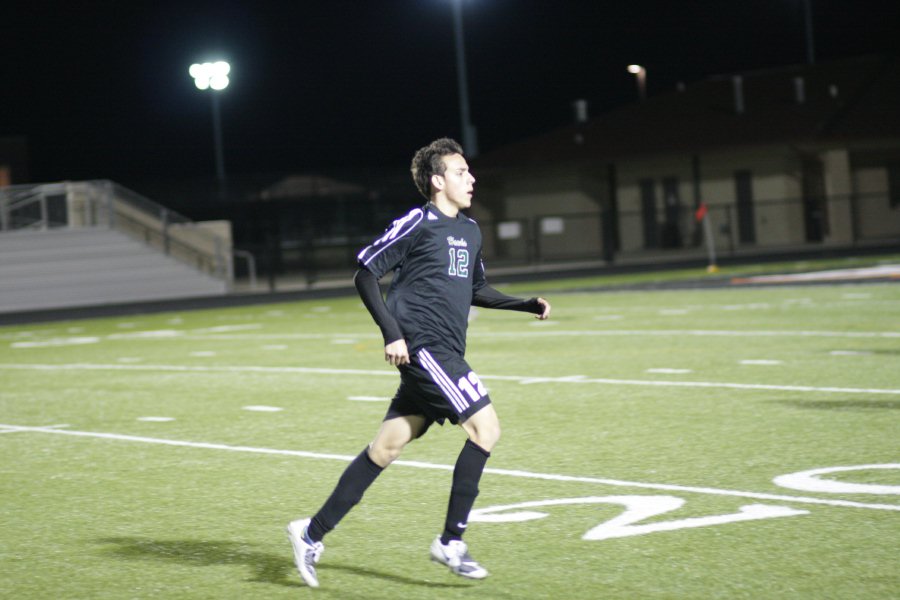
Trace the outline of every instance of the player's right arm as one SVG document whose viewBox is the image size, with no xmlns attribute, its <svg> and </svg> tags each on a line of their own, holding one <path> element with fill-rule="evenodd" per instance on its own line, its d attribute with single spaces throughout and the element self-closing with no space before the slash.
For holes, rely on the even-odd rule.
<svg viewBox="0 0 900 600">
<path fill-rule="evenodd" d="M 384 349 L 386 361 L 395 366 L 409 363 L 409 353 L 399 324 L 386 306 L 378 283 L 378 279 L 372 272 L 365 268 L 360 268 L 356 273 L 354 280 L 355 286 L 365 306 L 382 332 L 385 345 Z"/>
<path fill-rule="evenodd" d="M 377 281 L 388 272 L 403 264 L 416 239 L 424 214 L 422 209 L 416 208 L 393 222 L 383 235 L 361 251 L 358 255 L 359 268 L 353 280 L 364 304 L 381 330 L 385 342 L 384 352 L 385 360 L 395 366 L 410 363 L 408 349 L 399 324 L 387 308 Z"/>
</svg>

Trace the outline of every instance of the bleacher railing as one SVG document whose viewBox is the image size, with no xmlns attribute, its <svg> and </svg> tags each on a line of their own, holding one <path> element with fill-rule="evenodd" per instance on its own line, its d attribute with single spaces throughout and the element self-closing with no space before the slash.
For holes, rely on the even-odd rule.
<svg viewBox="0 0 900 600">
<path fill-rule="evenodd" d="M 114 229 L 146 244 L 177 260 L 226 283 L 230 288 L 233 282 L 232 248 L 229 240 L 178 214 L 110 180 L 91 181 L 49 183 L 8 186 L 0 188 L 0 231 L 101 227 Z"/>
</svg>

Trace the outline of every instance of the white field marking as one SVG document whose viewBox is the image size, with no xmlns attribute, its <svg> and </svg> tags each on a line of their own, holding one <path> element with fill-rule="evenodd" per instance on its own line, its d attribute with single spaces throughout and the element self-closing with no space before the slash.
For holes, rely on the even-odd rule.
<svg viewBox="0 0 900 600">
<path fill-rule="evenodd" d="M 747 310 L 752 310 L 767 309 L 771 308 L 771 305 L 767 303 L 751 303 L 747 304 L 743 304 L 725 305 L 721 306 L 722 310 L 730 311 Z"/>
<path fill-rule="evenodd" d="M 177 317 L 171 319 L 167 321 L 167 324 L 174 325 L 179 325 L 184 323 L 183 319 L 179 317 Z"/>
<path fill-rule="evenodd" d="M 523 502 L 515 504 L 494 506 L 472 510 L 469 521 L 494 523 L 523 522 L 549 517 L 549 513 L 530 510 L 515 510 L 551 506 L 597 504 L 612 504 L 624 506 L 625 511 L 618 516 L 592 528 L 582 536 L 583 540 L 595 541 L 640 535 L 662 531 L 670 531 L 746 521 L 793 516 L 806 515 L 809 511 L 792 509 L 788 507 L 756 504 L 742 506 L 737 513 L 636 524 L 649 518 L 656 517 L 681 508 L 685 503 L 684 499 L 671 496 L 615 496 L 568 498 Z"/>
<path fill-rule="evenodd" d="M 130 329 L 136 327 L 136 323 L 132 322 L 121 322 L 117 324 L 117 327 L 121 329 Z"/>
<path fill-rule="evenodd" d="M 38 334 L 33 331 L 20 331 L 18 332 L 8 332 L 0 333 L 0 339 L 14 339 L 23 338 L 34 337 Z M 43 336 L 54 332 L 54 330 L 47 330 L 42 332 Z"/>
<path fill-rule="evenodd" d="M 691 369 L 669 368 L 651 368 L 646 370 L 647 373 L 666 374 L 683 374 L 690 373 L 693 371 Z"/>
<path fill-rule="evenodd" d="M 116 360 L 120 363 L 127 364 L 132 364 L 144 361 L 142 358 L 134 357 L 121 357 Z"/>
<path fill-rule="evenodd" d="M 676 336 L 705 337 L 785 337 L 868 338 L 900 338 L 900 331 L 874 332 L 818 331 L 762 330 L 697 330 L 667 329 L 665 330 L 609 330 L 581 331 L 564 330 L 537 332 L 524 331 L 510 332 L 495 331 L 489 332 L 470 332 L 468 337 L 524 337 L 547 336 L 584 337 L 605 336 Z"/>
<path fill-rule="evenodd" d="M 84 327 L 71 327 L 66 330 L 66 332 L 72 334 L 79 333 L 83 333 L 84 331 Z"/>
<path fill-rule="evenodd" d="M 777 365 L 782 364 L 782 361 L 778 360 L 764 359 L 745 359 L 738 362 L 743 365 Z"/>
<path fill-rule="evenodd" d="M 332 311 L 330 306 L 317 306 L 312 308 L 312 312 L 323 313 Z"/>
<path fill-rule="evenodd" d="M 142 417 L 137 418 L 138 421 L 147 422 L 170 422 L 176 420 L 172 417 L 150 416 Z"/>
<path fill-rule="evenodd" d="M 539 377 L 524 377 L 519 379 L 519 383 L 526 385 L 537 383 L 545 383 L 555 378 Z M 586 376 L 582 375 L 574 375 L 558 378 L 560 382 L 573 383 L 580 383 L 586 381 Z M 503 379 L 503 376 L 494 376 L 493 378 Z M 492 376 L 482 376 L 482 378 L 492 378 Z"/>
<path fill-rule="evenodd" d="M 347 399 L 351 401 L 374 402 L 381 402 L 388 401 L 391 399 L 388 397 L 366 396 L 349 396 Z"/>
<path fill-rule="evenodd" d="M 331 368 L 245 366 L 131 365 L 111 364 L 40 364 L 0 363 L 0 370 L 71 371 L 85 371 L 122 370 L 197 373 L 255 373 L 278 374 L 346 375 L 383 376 L 396 377 L 396 372 L 392 370 L 337 369 Z M 718 382 L 655 380 L 639 380 L 604 378 L 588 378 L 582 375 L 555 377 L 535 377 L 512 375 L 480 375 L 481 379 L 517 382 L 523 384 L 546 383 L 563 383 L 644 386 L 671 387 L 684 387 L 807 392 L 814 393 L 873 394 L 900 395 L 900 389 L 825 387 L 790 385 L 754 384 Z"/>
<path fill-rule="evenodd" d="M 251 405 L 249 406 L 244 406 L 243 410 L 249 411 L 262 412 L 279 412 L 284 410 L 280 407 L 267 406 L 261 405 Z"/>
<path fill-rule="evenodd" d="M 217 355 L 217 352 L 213 351 L 195 351 L 188 353 L 193 357 L 213 357 Z"/>
<path fill-rule="evenodd" d="M 861 356 L 870 355 L 873 353 L 869 351 L 854 351 L 838 350 L 834 350 L 829 353 L 835 356 Z"/>
<path fill-rule="evenodd" d="M 192 330 L 195 333 L 225 333 L 248 330 L 255 330 L 263 328 L 261 324 L 244 324 L 240 325 L 227 325 L 217 326 Z"/>
<path fill-rule="evenodd" d="M 280 344 L 278 345 L 266 345 L 262 346 L 263 351 L 264 350 L 285 350 L 289 347 L 286 345 Z"/>
<path fill-rule="evenodd" d="M 554 320 L 537 320 L 529 322 L 529 325 L 533 327 L 542 327 L 555 326 L 559 324 L 559 322 Z"/>
<path fill-rule="evenodd" d="M 736 337 L 814 337 L 837 338 L 900 338 L 900 332 L 893 331 L 881 332 L 811 331 L 763 330 L 679 330 L 595 330 L 591 331 L 579 330 L 507 331 L 469 331 L 468 338 L 508 338 L 552 336 L 577 337 L 638 336 Z M 248 341 L 277 340 L 311 340 L 353 338 L 381 338 L 380 333 L 335 333 L 329 334 L 293 333 L 251 334 L 247 335 L 233 334 L 191 334 L 175 330 L 159 330 L 109 335 L 106 339 L 132 341 L 137 340 L 169 339 L 175 337 L 193 341 L 220 341 L 233 340 Z"/>
<path fill-rule="evenodd" d="M 754 282 L 765 283 L 786 283 L 802 281 L 842 281 L 871 278 L 895 278 L 900 276 L 900 265 L 887 264 L 873 267 L 841 269 L 791 274 L 753 276 L 739 279 L 739 283 L 750 283 Z"/>
<path fill-rule="evenodd" d="M 82 345 L 99 343 L 100 338 L 84 336 L 84 337 L 53 338 L 42 340 L 14 342 L 9 347 L 16 348 L 62 347 L 63 346 Z"/>
<path fill-rule="evenodd" d="M 865 503 L 840 500 L 743 491 L 704 487 L 641 482 L 591 477 L 550 474 L 488 467 L 483 471 L 494 475 L 560 482 L 583 483 L 700 494 L 751 498 L 755 499 L 829 506 L 894 511 L 900 512 L 900 505 Z M 42 433 L 130 442 L 271 455 L 294 456 L 304 458 L 350 462 L 357 456 L 290 450 L 185 441 L 101 432 L 93 432 L 0 424 L 0 428 L 24 432 Z M 453 471 L 454 465 L 401 460 L 396 460 L 392 465 L 421 469 Z"/>
<path fill-rule="evenodd" d="M 804 491 L 832 493 L 895 495 L 900 495 L 900 486 L 869 484 L 846 482 L 824 479 L 820 479 L 819 476 L 831 473 L 885 469 L 900 470 L 900 464 L 890 464 L 873 464 L 849 466 L 821 468 L 779 476 L 773 479 L 773 483 L 782 487 Z"/>
<path fill-rule="evenodd" d="M 0 425 L 0 433 L 17 433 L 23 431 L 19 428 L 9 428 L 3 425 Z M 58 428 L 66 428 L 71 426 L 68 424 L 56 424 L 52 425 L 42 426 L 42 428 L 50 430 Z"/>
<path fill-rule="evenodd" d="M 110 340 L 124 340 L 147 339 L 167 339 L 184 336 L 186 332 L 178 330 L 167 329 L 165 330 L 149 330 L 126 333 L 112 334 L 106 337 Z"/>
<path fill-rule="evenodd" d="M 845 299 L 867 299 L 871 298 L 871 293 L 846 293 L 841 296 Z"/>
</svg>

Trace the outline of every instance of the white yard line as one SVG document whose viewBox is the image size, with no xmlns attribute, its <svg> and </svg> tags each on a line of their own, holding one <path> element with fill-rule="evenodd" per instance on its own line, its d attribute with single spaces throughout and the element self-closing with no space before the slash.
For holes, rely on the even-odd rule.
<svg viewBox="0 0 900 600">
<path fill-rule="evenodd" d="M 696 381 L 646 380 L 606 378 L 591 378 L 581 375 L 554 377 L 543 377 L 508 375 L 479 375 L 481 379 L 518 382 L 523 384 L 556 383 L 699 388 L 712 389 L 762 390 L 817 393 L 900 395 L 900 389 L 832 387 Z M 332 368 L 251 366 L 246 365 L 226 366 L 118 364 L 90 364 L 86 363 L 64 364 L 9 364 L 0 364 L 0 370 L 67 371 L 153 371 L 195 373 L 253 373 L 276 374 L 343 375 L 385 376 L 396 377 L 397 373 L 393 370 L 336 369 Z"/>
<path fill-rule="evenodd" d="M 900 331 L 860 331 L 856 332 L 817 330 L 712 330 L 690 329 L 627 329 L 577 330 L 535 330 L 517 331 L 469 330 L 469 338 L 507 338 L 555 336 L 559 337 L 674 336 L 707 337 L 780 337 L 888 339 L 900 338 Z M 46 345 L 69 345 L 79 343 L 95 343 L 102 340 L 117 341 L 169 341 L 173 339 L 197 341 L 217 341 L 236 340 L 245 341 L 367 339 L 381 339 L 380 334 L 371 332 L 338 333 L 200 333 L 170 329 L 166 330 L 152 330 L 113 334 L 99 338 L 73 337 L 37 338 L 33 335 L 20 347 Z M 0 335 L 0 339 L 12 340 L 22 342 L 22 335 Z"/>
<path fill-rule="evenodd" d="M 900 331 L 866 331 L 858 332 L 802 330 L 716 330 L 676 329 L 653 330 L 631 329 L 605 329 L 600 330 L 481 331 L 471 329 L 467 336 L 471 338 L 507 338 L 557 336 L 562 337 L 647 336 L 733 337 L 812 337 L 835 338 L 900 338 Z M 360 333 L 306 334 L 299 333 L 243 334 L 231 335 L 227 334 L 201 335 L 187 333 L 177 336 L 181 339 L 194 340 L 249 340 L 302 339 L 381 338 L 379 333 Z M 115 334 L 108 339 L 167 339 L 163 336 L 132 335 Z"/>
<path fill-rule="evenodd" d="M 796 331 L 786 330 L 686 330 L 682 329 L 674 330 L 604 330 L 582 331 L 561 330 L 508 332 L 471 332 L 469 336 L 502 337 L 524 337 L 547 336 L 582 337 L 607 336 L 679 336 L 702 337 L 814 337 L 837 338 L 900 338 L 900 331 L 874 332 L 809 331 L 801 330 Z"/>
<path fill-rule="evenodd" d="M 900 511 L 900 505 L 863 503 L 850 501 L 787 495 L 751 492 L 704 487 L 663 484 L 590 477 L 540 473 L 518 470 L 486 468 L 485 473 L 504 476 L 551 481 L 593 484 L 722 496 L 730 496 L 772 501 L 879 510 Z M 15 432 L 52 434 L 130 442 L 225 451 L 298 457 L 325 460 L 352 461 L 356 456 L 292 450 L 288 450 L 175 440 L 99 432 L 77 431 L 44 427 L 30 427 L 5 424 L 0 424 L 0 431 L 7 433 Z M 435 470 L 453 471 L 454 465 L 398 460 L 392 464 L 404 467 Z"/>
</svg>

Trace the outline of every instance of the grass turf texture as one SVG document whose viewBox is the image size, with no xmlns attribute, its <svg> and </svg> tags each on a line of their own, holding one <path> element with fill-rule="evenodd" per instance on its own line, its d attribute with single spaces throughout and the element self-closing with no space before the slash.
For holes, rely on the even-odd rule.
<svg viewBox="0 0 900 600">
<path fill-rule="evenodd" d="M 621 482 L 555 480 L 486 472 L 476 508 L 567 498 L 626 496 L 681 498 L 683 507 L 640 520 L 636 525 L 737 513 L 745 505 L 781 506 L 808 513 L 594 541 L 581 539 L 587 531 L 624 513 L 620 504 L 563 505 L 528 509 L 548 513 L 545 519 L 506 523 L 473 522 L 467 535 L 472 552 L 493 574 L 483 582 L 469 582 L 428 561 L 427 547 L 442 525 L 451 472 L 397 464 L 380 477 L 361 503 L 326 540 L 318 591 L 301 586 L 283 530 L 286 521 L 315 512 L 347 463 L 372 438 L 387 401 L 350 401 L 348 396 L 390 397 L 398 376 L 381 361 L 381 339 L 358 299 L 345 299 L 0 328 L 0 424 L 119 435 L 115 438 L 0 429 L 3 598 L 293 598 L 315 594 L 327 598 L 736 598 L 892 598 L 900 589 L 896 558 L 900 511 L 734 496 L 733 491 L 900 507 L 896 495 L 788 490 L 772 482 L 775 476 L 824 467 L 898 463 L 900 286 L 886 284 L 689 291 L 556 294 L 553 319 L 544 325 L 521 313 L 478 310 L 470 328 L 468 359 L 489 387 L 505 432 L 487 467 Z M 400 460 L 452 466 L 464 438 L 459 428 L 435 428 L 408 448 Z M 834 481 L 900 487 L 900 470 L 873 469 L 824 475 Z M 306 451 L 310 456 L 234 451 L 238 449 Z M 163 445 L 161 440 L 214 444 L 210 447 Z M 766 385 L 770 388 L 709 387 L 718 383 Z M 244 406 L 281 407 L 279 412 L 247 411 Z M 694 487 L 640 487 L 626 482 Z"/>
</svg>

